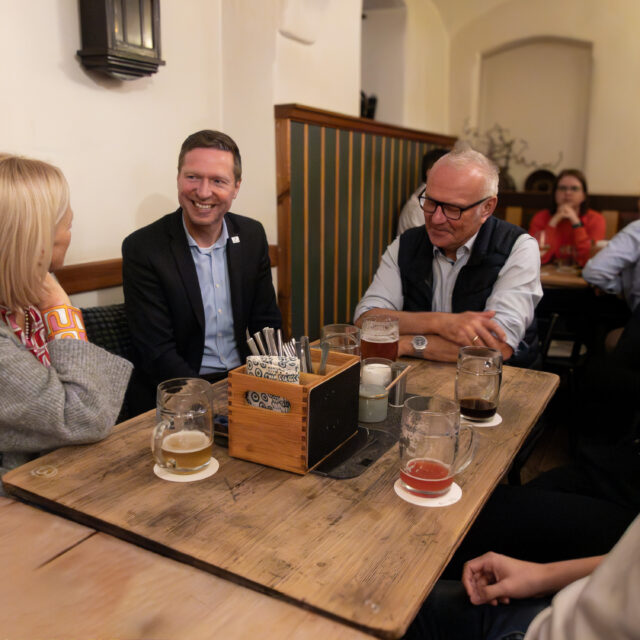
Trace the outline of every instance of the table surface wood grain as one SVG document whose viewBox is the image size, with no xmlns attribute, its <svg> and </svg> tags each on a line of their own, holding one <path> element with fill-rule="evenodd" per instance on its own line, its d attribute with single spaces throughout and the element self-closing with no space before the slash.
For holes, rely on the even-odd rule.
<svg viewBox="0 0 640 640">
<path fill-rule="evenodd" d="M 579 270 L 565 271 L 559 270 L 555 264 L 546 264 L 541 267 L 540 280 L 543 288 L 557 288 L 580 289 L 588 288 L 588 284 L 582 277 Z"/>
<path fill-rule="evenodd" d="M 506 471 L 558 385 L 557 375 L 505 366 L 499 408 L 503 421 L 499 427 L 476 429 L 479 444 L 473 461 L 457 479 L 464 492 L 459 502 L 446 508 L 421 508 L 398 499 L 392 486 L 398 475 L 399 456 L 397 443 L 356 479 L 336 480 L 312 474 L 301 476 L 228 457 L 226 449 L 215 447 L 220 468 L 214 476 L 195 483 L 172 483 L 155 477 L 149 446 L 155 413 L 149 412 L 116 427 L 112 435 L 99 444 L 62 448 L 4 475 L 6 492 L 43 506 L 76 521 L 238 583 L 283 599 L 379 636 L 401 637 L 485 502 Z M 415 360 L 406 388 L 409 392 L 454 397 L 455 366 Z M 49 473 L 36 473 L 44 467 Z"/>
<path fill-rule="evenodd" d="M 0 557 L 3 569 L 3 579 L 0 583 L 0 616 L 3 638 L 46 638 L 50 640 L 76 638 L 127 638 L 131 640 L 147 640 L 151 638 L 184 638 L 203 640 L 215 637 L 243 640 L 251 637 L 278 640 L 289 638 L 304 640 L 311 639 L 367 640 L 370 636 L 322 616 L 238 585 L 105 534 L 24 504 L 0 496 Z"/>
</svg>

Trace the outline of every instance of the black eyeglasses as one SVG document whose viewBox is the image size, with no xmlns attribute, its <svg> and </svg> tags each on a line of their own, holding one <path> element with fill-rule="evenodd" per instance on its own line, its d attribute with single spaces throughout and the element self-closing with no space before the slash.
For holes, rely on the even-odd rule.
<svg viewBox="0 0 640 640">
<path fill-rule="evenodd" d="M 461 218 L 463 212 L 473 208 L 492 197 L 493 196 L 488 196 L 476 202 L 465 207 L 461 207 L 447 203 L 438 201 L 431 198 L 426 195 L 426 190 L 422 190 L 424 191 L 418 196 L 418 200 L 424 212 L 430 215 L 434 215 L 438 207 L 440 207 L 444 216 L 448 219 L 457 220 Z"/>
</svg>

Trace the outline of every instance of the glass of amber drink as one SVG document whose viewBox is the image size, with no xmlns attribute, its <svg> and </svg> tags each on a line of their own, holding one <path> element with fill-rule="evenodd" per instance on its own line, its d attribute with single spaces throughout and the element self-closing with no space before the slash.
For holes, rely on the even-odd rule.
<svg viewBox="0 0 640 640">
<path fill-rule="evenodd" d="M 416 495 L 424 497 L 434 497 L 446 493 L 451 486 L 456 475 L 465 469 L 472 460 L 474 449 L 474 433 L 472 427 L 466 426 L 461 427 L 459 407 L 456 402 L 437 396 L 412 396 L 405 401 L 402 414 L 401 435 L 399 443 L 400 453 L 400 477 L 404 489 Z"/>
<path fill-rule="evenodd" d="M 197 473 L 208 466 L 212 458 L 213 430 L 211 391 L 211 386 L 207 381 L 196 378 L 178 378 L 165 381 L 158 385 L 156 411 L 157 423 L 153 433 L 151 445 L 153 455 L 158 466 L 172 473 L 183 474 Z"/>
<path fill-rule="evenodd" d="M 360 343 L 361 358 L 364 359 L 374 357 L 385 358 L 392 361 L 396 361 L 398 354 L 399 332 L 399 322 L 397 318 L 383 315 L 377 315 L 364 318 L 361 328 Z"/>
</svg>

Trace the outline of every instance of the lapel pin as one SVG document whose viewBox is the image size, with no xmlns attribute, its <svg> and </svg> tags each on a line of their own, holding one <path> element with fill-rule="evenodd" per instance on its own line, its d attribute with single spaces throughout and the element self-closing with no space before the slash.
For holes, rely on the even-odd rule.
<svg viewBox="0 0 640 640">
<path fill-rule="evenodd" d="M 232 236 L 231 239 L 232 243 L 239 243 L 240 241 L 239 237 L 237 236 Z"/>
</svg>

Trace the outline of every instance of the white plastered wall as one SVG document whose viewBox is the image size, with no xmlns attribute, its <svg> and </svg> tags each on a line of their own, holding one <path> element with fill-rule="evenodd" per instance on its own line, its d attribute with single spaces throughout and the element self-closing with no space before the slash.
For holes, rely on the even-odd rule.
<svg viewBox="0 0 640 640">
<path fill-rule="evenodd" d="M 449 118 L 449 38 L 439 12 L 430 0 L 405 0 L 408 14 L 405 47 L 405 87 L 404 126 L 439 133 L 450 133 Z"/>
<path fill-rule="evenodd" d="M 480 131 L 486 131 L 498 123 L 519 139 L 515 147 L 528 163 L 558 163 L 552 168 L 556 173 L 565 167 L 584 170 L 591 89 L 592 49 L 586 43 L 568 40 L 543 38 L 525 42 L 484 56 L 482 63 L 478 123 Z M 511 161 L 509 171 L 519 190 L 523 190 L 526 177 L 535 169 L 529 164 Z"/>
<path fill-rule="evenodd" d="M 605 193 L 637 193 L 640 183 L 640 148 L 636 142 L 640 137 L 640 119 L 636 116 L 640 100 L 640 84 L 634 80 L 640 76 L 640 39 L 637 35 L 640 24 L 640 2 L 633 0 L 513 0 L 499 6 L 456 32 L 451 41 L 450 94 L 450 113 L 452 130 L 460 134 L 466 116 L 477 117 L 480 64 L 482 53 L 507 44 L 530 38 L 550 36 L 572 38 L 593 44 L 593 74 L 589 116 L 586 137 L 585 168 L 591 191 Z M 530 117 L 535 120 L 536 113 L 531 108 Z M 525 113 L 528 105 L 520 105 Z"/>
<path fill-rule="evenodd" d="M 375 93 L 378 97 L 377 120 L 400 126 L 440 133 L 448 133 L 449 38 L 439 12 L 431 0 L 404 0 L 402 7 L 367 9 L 362 31 L 363 44 L 362 77 L 363 90 L 368 94 Z"/>
<path fill-rule="evenodd" d="M 276 36 L 276 52 L 274 86 L 274 104 L 297 103 L 354 116 L 359 116 L 361 32 L 360 28 L 362 5 L 361 0 L 306 0 L 318 4 L 321 10 L 313 13 L 316 21 L 313 44 L 306 44 L 284 36 L 278 32 Z M 289 2 L 305 4 L 304 0 L 285 0 Z"/>
<path fill-rule="evenodd" d="M 405 51 L 407 12 L 405 7 L 367 11 L 362 22 L 362 45 L 361 76 L 362 90 L 369 96 L 373 94 L 377 97 L 375 119 L 379 121 L 402 126 L 405 119 L 404 109 L 405 97 Z"/>
<path fill-rule="evenodd" d="M 233 209 L 262 221 L 271 244 L 277 242 L 273 105 L 282 102 L 296 102 L 353 115 L 358 115 L 360 83 L 360 0 L 323 0 L 317 40 L 312 46 L 288 41 L 277 32 L 282 0 L 161 0 L 162 56 L 167 62 L 154 76 L 125 83 L 85 71 L 74 54 L 81 48 L 77 0 L 31 0 L 21 3 L 7 0 L 0 3 L 0 54 L 6 65 L 0 81 L 0 150 L 41 158 L 60 166 L 69 180 L 75 217 L 72 242 L 65 262 L 70 264 L 118 257 L 124 236 L 177 207 L 176 179 L 178 147 L 188 134 L 203 128 L 222 129 L 237 139 L 243 156 L 243 185 Z M 74 296 L 74 302 L 85 306 L 121 301 L 120 289 Z"/>
</svg>

